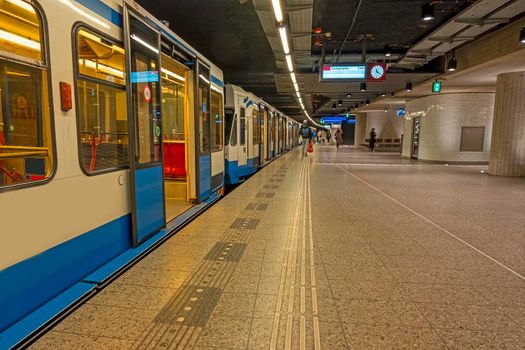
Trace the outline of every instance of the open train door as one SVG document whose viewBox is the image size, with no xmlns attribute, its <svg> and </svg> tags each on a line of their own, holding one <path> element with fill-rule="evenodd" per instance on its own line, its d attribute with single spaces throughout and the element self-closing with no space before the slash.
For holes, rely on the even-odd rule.
<svg viewBox="0 0 525 350">
<path fill-rule="evenodd" d="M 126 78 L 128 121 L 128 141 L 130 180 L 130 194 L 131 204 L 133 245 L 137 246 L 165 226 L 165 213 L 162 158 L 161 103 L 160 76 L 160 33 L 145 22 L 142 17 L 126 4 L 124 4 L 124 38 L 126 53 Z"/>
</svg>

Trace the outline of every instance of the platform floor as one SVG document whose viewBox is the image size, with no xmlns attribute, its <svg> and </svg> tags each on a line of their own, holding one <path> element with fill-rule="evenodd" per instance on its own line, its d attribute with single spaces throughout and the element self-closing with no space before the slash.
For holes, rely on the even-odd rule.
<svg viewBox="0 0 525 350">
<path fill-rule="evenodd" d="M 369 152 L 318 145 L 313 156 L 303 160 L 299 151 L 291 152 L 273 162 L 215 205 L 82 306 L 34 344 L 33 349 L 168 349 L 175 348 L 210 349 L 525 349 L 525 179 L 491 177 L 482 173 L 484 166 L 449 166 L 425 164 L 400 159 L 398 154 Z"/>
</svg>

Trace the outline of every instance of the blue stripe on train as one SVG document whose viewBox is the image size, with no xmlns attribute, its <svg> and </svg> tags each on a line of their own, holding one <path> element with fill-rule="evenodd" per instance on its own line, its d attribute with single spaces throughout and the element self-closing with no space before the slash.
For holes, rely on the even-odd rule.
<svg viewBox="0 0 525 350">
<path fill-rule="evenodd" d="M 225 170 L 226 174 L 225 181 L 227 185 L 235 184 L 240 182 L 241 178 L 252 174 L 256 172 L 257 168 L 255 164 L 255 159 L 247 159 L 247 164 L 239 166 L 237 161 L 229 161 L 225 160 Z"/>
<path fill-rule="evenodd" d="M 35 256 L 0 271 L 0 316 L 0 332 L 5 329 L 57 295 L 73 285 L 105 263 L 131 247 L 130 226 L 131 222 L 129 213 L 106 224 L 45 251 Z"/>
</svg>

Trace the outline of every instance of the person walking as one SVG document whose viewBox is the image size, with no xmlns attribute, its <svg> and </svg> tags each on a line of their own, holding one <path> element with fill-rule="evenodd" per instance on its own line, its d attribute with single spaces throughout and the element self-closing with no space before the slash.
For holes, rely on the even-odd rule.
<svg viewBox="0 0 525 350">
<path fill-rule="evenodd" d="M 369 148 L 371 152 L 374 152 L 375 145 L 377 141 L 376 136 L 375 128 L 372 128 L 370 133 L 369 144 Z"/>
<path fill-rule="evenodd" d="M 307 151 L 307 147 L 312 137 L 312 132 L 310 128 L 306 119 L 305 119 L 299 130 L 299 134 L 302 139 L 302 148 L 303 156 L 306 157 L 308 152 Z"/>
<path fill-rule="evenodd" d="M 343 144 L 342 132 L 341 128 L 338 128 L 335 133 L 334 135 L 336 143 L 336 148 L 340 148 L 338 147 Z"/>
</svg>

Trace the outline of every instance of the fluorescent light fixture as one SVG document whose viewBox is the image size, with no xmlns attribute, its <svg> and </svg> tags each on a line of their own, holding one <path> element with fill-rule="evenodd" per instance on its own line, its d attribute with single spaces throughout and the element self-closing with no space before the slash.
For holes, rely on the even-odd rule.
<svg viewBox="0 0 525 350">
<path fill-rule="evenodd" d="M 412 84 L 411 82 L 407 82 L 405 87 L 405 91 L 408 92 L 412 91 Z"/>
<path fill-rule="evenodd" d="M 283 15 L 279 0 L 272 0 L 272 4 L 275 16 L 277 22 L 281 23 L 283 20 Z"/>
<path fill-rule="evenodd" d="M 111 28 L 108 24 L 91 15 L 74 5 L 71 1 L 72 0 L 59 0 L 61 3 L 67 6 L 77 13 L 86 18 L 94 22 L 107 29 Z"/>
<path fill-rule="evenodd" d="M 211 89 L 221 94 L 223 94 L 223 91 L 220 89 L 216 87 L 212 84 L 211 87 Z"/>
<path fill-rule="evenodd" d="M 293 73 L 290 73 L 291 79 L 293 83 L 297 83 L 295 73 L 291 72 Z"/>
<path fill-rule="evenodd" d="M 200 80 L 201 79 L 207 83 L 208 84 L 210 84 L 210 81 L 205 77 L 201 74 L 199 76 Z"/>
<path fill-rule="evenodd" d="M 86 31 L 82 30 L 80 34 L 82 36 L 88 38 L 88 39 L 98 43 L 105 44 L 103 45 L 109 46 L 116 51 L 117 51 L 123 54 L 125 53 L 124 49 L 118 46 L 105 43 L 102 43 L 101 38 Z"/>
<path fill-rule="evenodd" d="M 131 38 L 134 40 L 139 43 L 153 52 L 157 54 L 159 54 L 159 50 L 148 43 L 138 36 L 132 33 Z"/>
<path fill-rule="evenodd" d="M 302 99 L 300 96 L 299 99 L 298 99 L 300 103 L 303 103 Z"/>
<path fill-rule="evenodd" d="M 26 47 L 33 50 L 40 51 L 41 49 L 40 43 L 37 42 L 23 37 L 3 30 L 0 30 L 0 39 L 3 40 L 16 44 Z"/>
<path fill-rule="evenodd" d="M 78 61 L 82 61 L 80 62 L 81 64 L 83 60 L 84 65 L 90 68 L 113 75 L 122 78 L 124 77 L 123 71 L 113 68 L 103 64 L 98 63 L 92 60 L 84 59 L 82 59 Z"/>
<path fill-rule="evenodd" d="M 280 27 L 279 28 L 279 32 L 282 44 L 283 49 L 285 54 L 287 55 L 290 53 L 287 36 L 286 27 L 282 26 Z"/>
<path fill-rule="evenodd" d="M 367 87 L 367 86 L 365 82 L 361 82 L 363 83 L 360 83 L 360 90 L 361 92 L 365 92 Z"/>
<path fill-rule="evenodd" d="M 285 56 L 288 67 L 288 70 L 291 72 L 293 72 L 293 66 L 292 62 L 291 55 L 290 56 L 289 54 Z"/>
<path fill-rule="evenodd" d="M 161 72 L 164 73 L 169 76 L 179 80 L 181 81 L 185 81 L 185 78 L 164 68 L 161 68 Z"/>
<path fill-rule="evenodd" d="M 5 0 L 8 2 L 25 10 L 32 13 L 35 13 L 35 11 L 33 7 L 31 5 L 24 1 L 20 0 Z"/>
<path fill-rule="evenodd" d="M 296 92 L 299 92 L 299 88 L 297 83 L 294 83 L 293 85 Z"/>
<path fill-rule="evenodd" d="M 300 91 L 296 91 L 296 94 L 299 99 L 301 96 L 299 92 Z"/>
</svg>

